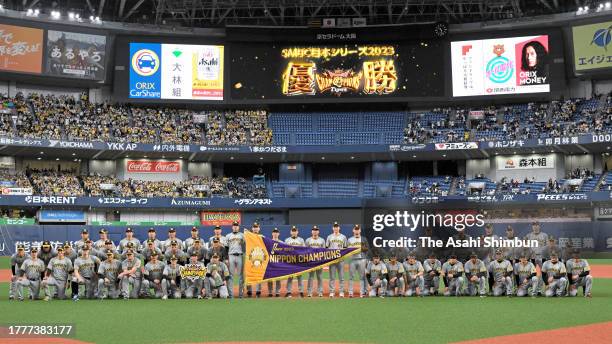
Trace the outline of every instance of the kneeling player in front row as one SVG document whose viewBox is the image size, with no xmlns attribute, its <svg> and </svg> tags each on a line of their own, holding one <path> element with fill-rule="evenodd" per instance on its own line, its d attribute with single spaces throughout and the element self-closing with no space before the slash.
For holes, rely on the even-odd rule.
<svg viewBox="0 0 612 344">
<path fill-rule="evenodd" d="M 528 294 L 534 297 L 537 295 L 537 289 L 539 281 L 536 273 L 536 269 L 533 263 L 527 259 L 525 252 L 520 255 L 519 261 L 514 266 L 514 271 L 516 282 L 516 296 L 521 297 L 528 295 Z"/>
<path fill-rule="evenodd" d="M 72 262 L 64 256 L 64 252 L 62 247 L 57 249 L 57 257 L 52 258 L 48 264 L 46 276 L 42 282 L 45 292 L 45 301 L 49 301 L 51 298 L 56 297 L 59 299 L 66 299 L 65 293 L 69 276 L 73 268 Z M 51 293 L 51 289 L 55 289 L 53 293 Z"/>
<path fill-rule="evenodd" d="M 500 296 L 505 294 L 510 297 L 513 293 L 513 284 L 512 280 L 513 270 L 512 264 L 504 258 L 503 252 L 501 250 L 497 250 L 495 254 L 495 260 L 489 264 L 489 273 L 492 277 L 489 279 L 493 281 L 493 296 Z"/>
<path fill-rule="evenodd" d="M 424 270 L 421 262 L 417 261 L 415 255 L 411 253 L 407 258 L 406 262 L 403 263 L 406 279 L 406 283 L 405 296 L 413 296 L 411 295 L 421 296 L 422 292 L 424 288 L 424 280 L 423 278 Z"/>
<path fill-rule="evenodd" d="M 486 282 L 487 270 L 483 261 L 478 258 L 476 253 L 472 253 L 469 260 L 465 263 L 464 267 L 466 275 L 467 285 L 467 294 L 470 296 L 474 296 L 478 295 L 481 297 L 486 297 Z"/>
<path fill-rule="evenodd" d="M 213 254 L 211 260 L 207 266 L 207 282 L 205 282 L 206 290 L 206 298 L 210 299 L 213 297 L 217 297 L 225 299 L 229 297 L 228 287 L 228 283 L 230 279 L 230 275 L 229 270 L 225 263 L 220 261 L 218 254 Z"/>
<path fill-rule="evenodd" d="M 366 269 L 366 279 L 369 285 L 370 290 L 369 295 L 370 297 L 374 297 L 378 296 L 382 298 L 386 292 L 387 288 L 387 277 L 388 273 L 386 265 L 380 260 L 380 256 L 378 254 L 374 254 Z"/>
<path fill-rule="evenodd" d="M 424 270 L 424 285 L 423 294 L 424 296 L 433 295 L 438 295 L 440 277 L 442 266 L 440 261 L 436 259 L 436 255 L 432 252 L 424 262 L 423 266 Z"/>
<path fill-rule="evenodd" d="M 464 279 L 463 275 L 464 273 L 463 264 L 457 260 L 457 255 L 450 255 L 449 260 L 442 265 L 441 274 L 444 280 L 445 285 L 444 294 L 446 296 L 461 296 Z"/>
<path fill-rule="evenodd" d="M 405 270 L 403 264 L 397 261 L 397 256 L 393 253 L 388 263 L 387 262 L 388 279 L 389 277 L 387 295 L 392 297 L 393 296 L 403 296 L 405 285 L 404 281 Z"/>
<path fill-rule="evenodd" d="M 560 261 L 558 259 L 558 254 L 554 251 L 550 256 L 550 260 L 543 263 L 542 268 L 542 275 L 546 286 L 545 293 L 545 297 L 558 296 L 564 296 L 567 288 L 567 279 L 566 277 L 567 273 L 565 265 Z"/>
<path fill-rule="evenodd" d="M 100 263 L 98 270 L 98 297 L 101 299 L 105 299 L 109 297 L 115 299 L 119 297 L 120 287 L 120 282 L 119 273 L 122 271 L 121 266 L 121 262 L 115 259 L 115 254 L 113 250 L 109 249 L 106 252 L 106 260 Z"/>
<path fill-rule="evenodd" d="M 142 292 L 143 296 L 147 297 L 151 297 L 150 289 L 153 288 L 155 298 L 161 298 L 165 295 L 163 285 L 163 272 L 166 264 L 158 260 L 159 255 L 158 252 L 154 251 L 150 255 L 150 261 L 145 265 L 143 273 L 142 288 Z"/>
<path fill-rule="evenodd" d="M 578 287 L 584 287 L 583 292 L 584 296 L 589 298 L 591 297 L 592 281 L 592 277 L 590 274 L 590 268 L 588 262 L 580 257 L 580 253 L 577 249 L 572 252 L 572 259 L 568 260 L 566 264 L 566 268 L 568 273 L 571 277 L 569 279 L 570 286 L 569 289 L 569 296 L 576 296 L 578 293 Z"/>
</svg>

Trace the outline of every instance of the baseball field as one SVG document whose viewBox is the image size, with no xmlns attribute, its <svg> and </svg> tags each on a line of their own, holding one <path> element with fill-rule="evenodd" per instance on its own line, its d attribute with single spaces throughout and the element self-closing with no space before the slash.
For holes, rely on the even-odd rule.
<svg viewBox="0 0 612 344">
<path fill-rule="evenodd" d="M 302 299 L 295 297 L 291 299 L 277 298 L 218 300 L 100 300 L 16 302 L 8 300 L 8 258 L 2 257 L 0 263 L 0 314 L 0 325 L 44 323 L 74 325 L 76 332 L 71 342 L 120 343 L 280 342 L 405 343 L 442 343 L 481 340 L 477 343 L 512 343 L 530 341 L 537 343 L 612 343 L 612 259 L 591 260 L 595 277 L 592 300 L 581 297 L 569 298 L 484 298 L 460 297 L 335 299 L 323 298 Z M 50 343 L 48 339 L 33 337 L 19 340 L 5 336 L 0 343 Z M 55 343 L 70 342 L 59 338 Z"/>
</svg>

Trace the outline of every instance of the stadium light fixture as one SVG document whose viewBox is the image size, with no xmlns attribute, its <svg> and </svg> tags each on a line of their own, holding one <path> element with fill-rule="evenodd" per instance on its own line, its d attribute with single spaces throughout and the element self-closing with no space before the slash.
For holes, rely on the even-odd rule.
<svg viewBox="0 0 612 344">
<path fill-rule="evenodd" d="M 37 160 L 42 160 L 42 158 L 40 157 L 38 157 Z"/>
<path fill-rule="evenodd" d="M 606 10 L 610 10 L 612 7 L 612 3 L 609 1 L 605 3 L 605 8 Z"/>
<path fill-rule="evenodd" d="M 56 20 L 61 18 L 61 13 L 58 11 L 54 10 L 53 12 L 52 10 L 50 15 L 52 19 L 56 19 Z"/>
<path fill-rule="evenodd" d="M 71 12 L 68 13 L 68 18 L 71 20 L 75 20 L 75 13 Z"/>
</svg>

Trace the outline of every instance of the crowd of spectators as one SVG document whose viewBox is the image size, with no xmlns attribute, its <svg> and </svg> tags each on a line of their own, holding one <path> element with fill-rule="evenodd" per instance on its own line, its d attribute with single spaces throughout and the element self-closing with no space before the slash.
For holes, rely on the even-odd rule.
<svg viewBox="0 0 612 344">
<path fill-rule="evenodd" d="M 17 188 L 31 188 L 32 186 L 28 178 L 23 174 L 12 174 L 7 171 L 0 171 L 0 181 L 2 184 L 2 186 L 6 186 L 11 185 Z"/>
<path fill-rule="evenodd" d="M 115 196 L 130 197 L 135 195 L 128 181 L 123 181 L 111 176 L 106 176 L 95 175 L 82 177 L 83 186 L 87 195 L 92 196 Z"/>
<path fill-rule="evenodd" d="M 84 196 L 85 193 L 78 178 L 73 170 L 60 171 L 27 169 L 26 174 L 30 179 L 34 188 L 35 194 L 46 196 Z"/>
</svg>

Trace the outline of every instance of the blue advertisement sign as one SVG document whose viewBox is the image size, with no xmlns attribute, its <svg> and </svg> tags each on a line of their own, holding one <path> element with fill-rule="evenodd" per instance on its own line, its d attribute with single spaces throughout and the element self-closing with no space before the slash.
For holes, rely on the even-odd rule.
<svg viewBox="0 0 612 344">
<path fill-rule="evenodd" d="M 38 217 L 39 217 L 39 223 L 48 222 L 73 222 L 82 223 L 86 222 L 86 216 L 84 211 L 76 210 L 46 210 L 40 210 Z"/>
<path fill-rule="evenodd" d="M 154 99 L 161 99 L 161 44 L 157 43 L 130 43 L 130 66 L 129 89 L 129 98 Z"/>
</svg>

